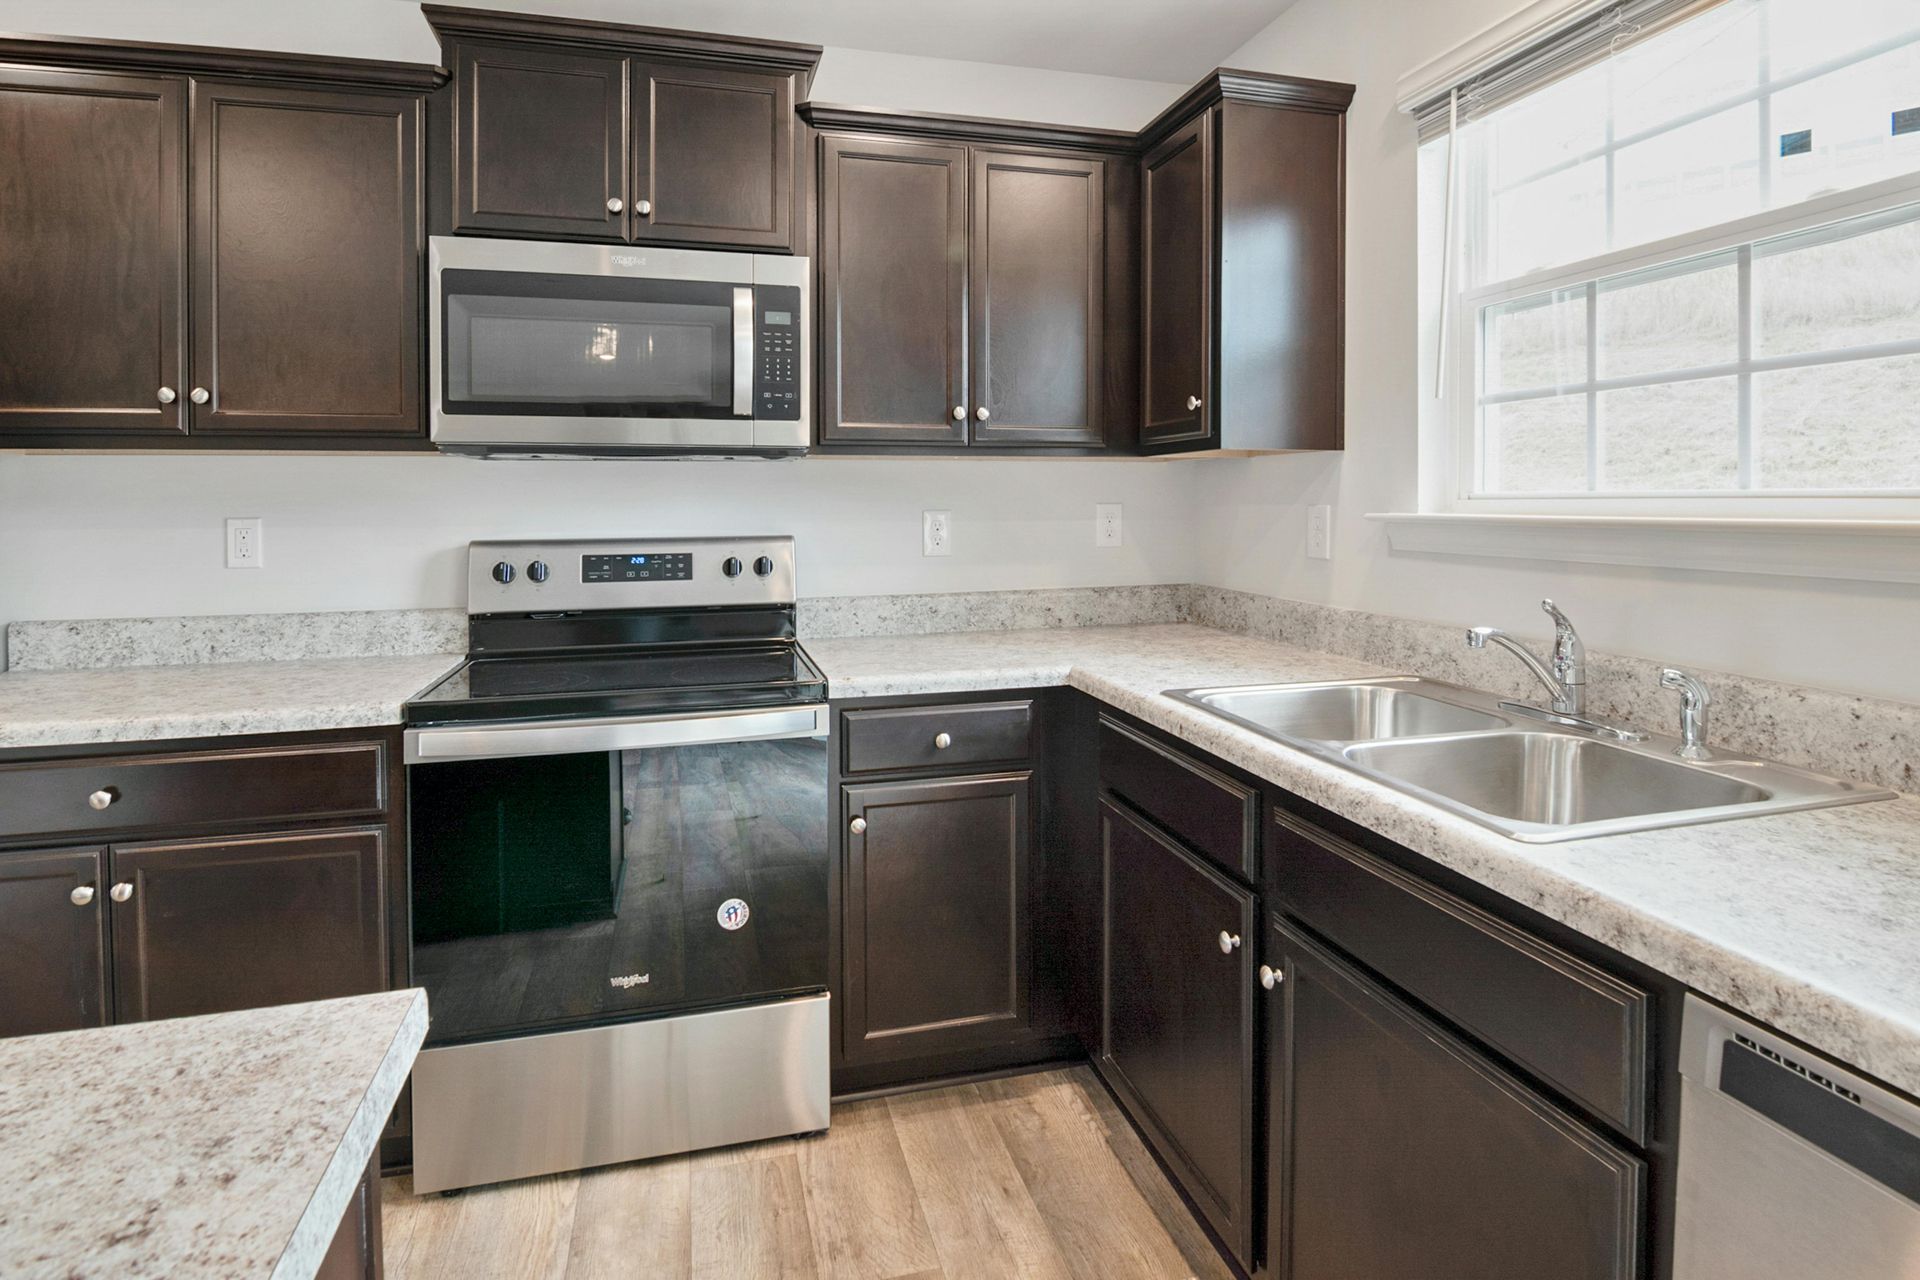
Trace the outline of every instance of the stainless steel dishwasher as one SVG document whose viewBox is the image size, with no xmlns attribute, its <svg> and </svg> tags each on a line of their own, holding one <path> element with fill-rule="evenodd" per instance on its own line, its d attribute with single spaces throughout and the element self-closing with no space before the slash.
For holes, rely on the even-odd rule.
<svg viewBox="0 0 1920 1280">
<path fill-rule="evenodd" d="M 1910 1280 L 1920 1276 L 1920 1106 L 1734 1015 L 1689 996 L 1685 1004 L 1681 1052 L 1682 1091 L 1675 1280 Z"/>
</svg>

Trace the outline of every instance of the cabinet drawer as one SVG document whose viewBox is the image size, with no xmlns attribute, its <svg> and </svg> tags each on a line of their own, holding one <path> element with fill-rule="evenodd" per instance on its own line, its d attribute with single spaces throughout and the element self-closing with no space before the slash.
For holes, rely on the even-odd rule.
<svg viewBox="0 0 1920 1280">
<path fill-rule="evenodd" d="M 330 746 L 81 758 L 0 766 L 0 839 L 156 828 L 194 828 L 377 815 L 386 809 L 385 745 L 371 741 Z M 93 798 L 104 793 L 105 807 L 95 808 Z"/>
<path fill-rule="evenodd" d="M 1369 853 L 1278 813 L 1269 878 L 1284 907 L 1381 975 L 1617 1128 L 1636 1143 L 1644 1140 L 1649 996 L 1645 992 L 1393 867 Z"/>
<path fill-rule="evenodd" d="M 845 773 L 935 768 L 1024 760 L 1031 752 L 1032 704 L 1028 700 L 851 711 L 841 716 Z"/>
<path fill-rule="evenodd" d="M 1257 872 L 1255 839 L 1259 798 L 1254 790 L 1103 715 L 1100 722 L 1099 763 L 1101 785 L 1149 815 L 1164 828 L 1233 873 L 1251 882 Z"/>
</svg>

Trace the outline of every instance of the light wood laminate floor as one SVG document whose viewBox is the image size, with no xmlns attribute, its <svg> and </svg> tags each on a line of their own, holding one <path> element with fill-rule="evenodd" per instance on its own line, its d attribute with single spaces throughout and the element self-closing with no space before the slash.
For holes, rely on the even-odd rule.
<svg viewBox="0 0 1920 1280">
<path fill-rule="evenodd" d="M 1230 1280 L 1230 1274 L 1090 1068 L 1081 1066 L 835 1106 L 830 1132 L 477 1189 L 453 1197 L 414 1196 L 406 1178 L 387 1179 L 382 1187 L 387 1279 L 513 1277 L 756 1280 L 781 1276 L 822 1280 Z"/>
</svg>

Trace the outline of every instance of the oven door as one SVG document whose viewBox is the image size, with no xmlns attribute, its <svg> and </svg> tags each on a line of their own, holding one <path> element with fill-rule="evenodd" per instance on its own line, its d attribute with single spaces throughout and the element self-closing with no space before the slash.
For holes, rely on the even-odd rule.
<svg viewBox="0 0 1920 1280">
<path fill-rule="evenodd" d="M 646 721 L 647 735 L 622 742 L 616 724 L 600 750 L 579 739 L 556 742 L 554 753 L 439 759 L 409 742 L 410 767 L 413 979 L 428 991 L 433 1013 L 429 1044 L 449 1044 L 714 1007 L 825 989 L 828 964 L 827 742 L 823 707 L 786 736 L 739 737 L 726 717 L 690 718 L 674 733 L 670 721 Z"/>
<path fill-rule="evenodd" d="M 429 248 L 433 295 L 430 329 L 433 440 L 445 450 L 490 453 L 752 452 L 767 442 L 755 422 L 801 412 L 792 346 L 804 319 L 804 286 L 776 281 L 756 287 L 754 255 L 436 237 Z M 805 437 L 788 430 L 778 441 L 804 447 Z M 775 262 L 767 274 L 786 275 Z"/>
</svg>

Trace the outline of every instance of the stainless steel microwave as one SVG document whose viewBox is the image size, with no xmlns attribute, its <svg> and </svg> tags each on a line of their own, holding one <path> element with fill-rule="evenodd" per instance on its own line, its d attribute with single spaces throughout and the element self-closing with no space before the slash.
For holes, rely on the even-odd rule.
<svg viewBox="0 0 1920 1280">
<path fill-rule="evenodd" d="M 811 436 L 810 261 L 805 257 L 435 236 L 429 241 L 431 438 L 443 451 L 484 455 L 589 456 L 791 455 L 804 452 Z"/>
</svg>

